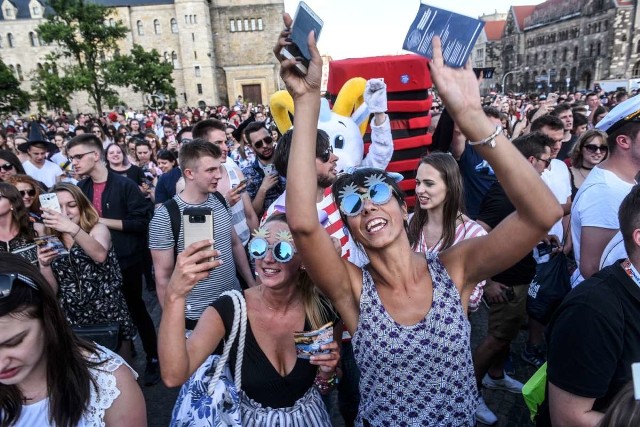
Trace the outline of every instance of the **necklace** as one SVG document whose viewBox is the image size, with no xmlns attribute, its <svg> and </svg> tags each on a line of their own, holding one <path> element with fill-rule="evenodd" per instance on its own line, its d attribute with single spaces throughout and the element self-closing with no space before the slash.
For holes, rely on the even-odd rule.
<svg viewBox="0 0 640 427">
<path fill-rule="evenodd" d="M 282 316 L 290 309 L 296 307 L 300 302 L 300 300 L 298 300 L 293 303 L 289 303 L 285 306 L 283 311 L 280 310 L 276 308 L 272 307 L 267 304 L 265 299 L 264 296 L 264 287 L 261 292 L 261 297 L 260 299 L 263 305 L 270 310 L 279 313 L 281 317 Z"/>
<path fill-rule="evenodd" d="M 582 166 L 578 168 L 578 171 L 583 178 L 584 179 L 586 179 L 586 175 L 582 172 L 583 169 L 589 171 L 590 171 L 594 168 L 589 168 Z M 588 171 L 587 174 L 588 176 Z"/>
</svg>

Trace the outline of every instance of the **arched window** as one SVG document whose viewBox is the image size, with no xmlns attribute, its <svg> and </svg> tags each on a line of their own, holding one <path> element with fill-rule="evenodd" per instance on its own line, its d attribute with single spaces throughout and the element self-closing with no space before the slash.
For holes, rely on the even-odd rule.
<svg viewBox="0 0 640 427">
<path fill-rule="evenodd" d="M 20 64 L 18 64 L 16 68 L 17 68 L 18 77 L 19 81 L 23 81 L 24 80 L 22 70 L 22 68 Z"/>
<path fill-rule="evenodd" d="M 640 77 L 640 61 L 639 61 L 637 62 L 636 62 L 633 68 L 632 75 L 634 77 Z"/>
<path fill-rule="evenodd" d="M 638 40 L 636 48 L 636 53 L 639 54 L 640 54 L 640 40 Z"/>
<path fill-rule="evenodd" d="M 137 29 L 138 35 L 144 35 L 144 30 L 142 21 L 138 20 L 137 23 Z"/>
<path fill-rule="evenodd" d="M 15 41 L 14 37 L 12 33 L 9 33 L 7 34 L 8 46 L 11 48 L 15 47 Z"/>
<path fill-rule="evenodd" d="M 9 65 L 9 68 L 13 76 L 14 74 L 15 76 L 16 72 L 14 65 Z"/>
<path fill-rule="evenodd" d="M 175 70 L 176 67 L 177 68 L 178 55 L 177 54 L 174 50 L 171 55 L 172 64 Z"/>
<path fill-rule="evenodd" d="M 154 30 L 155 34 L 160 34 L 160 24 L 158 19 L 155 19 L 154 22 Z"/>
<path fill-rule="evenodd" d="M 37 70 L 39 71 L 43 71 L 43 67 L 41 63 L 37 63 Z"/>
<path fill-rule="evenodd" d="M 596 55 L 599 56 L 600 56 L 601 52 L 601 44 L 602 43 L 598 42 L 596 50 Z"/>
<path fill-rule="evenodd" d="M 165 51 L 164 54 L 164 58 L 165 62 L 169 62 L 170 61 L 170 57 L 168 52 Z"/>
<path fill-rule="evenodd" d="M 29 36 L 30 44 L 33 48 L 34 47 L 38 45 L 37 41 L 37 37 L 33 32 L 29 32 Z"/>
<path fill-rule="evenodd" d="M 177 20 L 174 18 L 172 18 L 170 22 L 171 28 L 171 32 L 174 33 L 178 33 L 178 29 Z"/>
<path fill-rule="evenodd" d="M 578 58 L 578 46 L 575 46 L 574 49 L 573 55 L 573 59 L 575 62 Z"/>
</svg>

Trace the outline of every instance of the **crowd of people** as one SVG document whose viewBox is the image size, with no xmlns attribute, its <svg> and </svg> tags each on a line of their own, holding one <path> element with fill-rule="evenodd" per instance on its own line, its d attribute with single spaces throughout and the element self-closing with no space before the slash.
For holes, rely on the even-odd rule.
<svg viewBox="0 0 640 427">
<path fill-rule="evenodd" d="M 280 49 L 289 44 L 291 18 L 287 14 L 274 52 L 281 64 L 281 76 L 295 105 L 295 127 L 280 135 L 267 107 L 239 101 L 229 107 L 175 109 L 170 112 L 111 112 L 99 117 L 61 112 L 52 118 L 5 118 L 0 137 L 0 426 L 145 425 L 147 413 L 136 373 L 127 365 L 138 356 L 133 339 L 139 335 L 146 359 L 142 385 L 182 386 L 210 355 L 220 353 L 231 332 L 236 307 L 225 291 L 241 290 L 246 301 L 247 333 L 242 353 L 242 425 L 268 425 L 274 418 L 282 425 L 331 426 L 329 393 L 337 389 L 337 408 L 348 426 L 471 426 L 499 421 L 483 399 L 483 388 L 521 394 L 524 385 L 514 378 L 511 344 L 526 323 L 529 334 L 520 358 L 537 368 L 547 364 L 547 390 L 536 419 L 537 425 L 618 426 L 638 423 L 638 402 L 631 394 L 631 364 L 640 360 L 640 187 L 635 185 L 640 166 L 640 97 L 630 94 L 574 93 L 479 95 L 479 82 L 471 69 L 444 66 L 439 38 L 433 38 L 434 56 L 429 65 L 437 93 L 431 107 L 433 143 L 415 167 L 415 207 L 408 206 L 397 175 L 371 166 L 340 171 L 327 133 L 318 129 L 322 60 L 310 35 L 311 59 L 306 76 L 296 71 L 296 60 L 280 57 Z M 527 297 L 536 276 L 555 255 L 568 258 L 571 289 L 549 323 L 527 316 Z M 334 340 L 309 360 L 298 357 L 292 334 L 320 328 L 331 321 Z M 117 344 L 110 349 L 77 337 L 76 327 L 117 323 Z M 490 314 L 485 338 L 472 350 L 469 316 L 485 303 Z M 193 212 L 207 212 L 212 216 L 213 232 L 185 245 Z M 158 332 L 141 297 L 144 285 L 157 296 L 163 311 Z M 375 112 L 376 124 L 390 119 L 383 110 Z M 40 199 L 54 194 L 58 208 Z M 233 373 L 238 349 L 235 345 L 230 362 Z"/>
</svg>

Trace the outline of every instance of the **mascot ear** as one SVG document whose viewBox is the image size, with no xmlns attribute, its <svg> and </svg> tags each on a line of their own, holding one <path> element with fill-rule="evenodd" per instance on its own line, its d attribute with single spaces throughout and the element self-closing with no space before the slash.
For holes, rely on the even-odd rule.
<svg viewBox="0 0 640 427">
<path fill-rule="evenodd" d="M 291 128 L 293 124 L 294 108 L 293 100 L 290 95 L 286 90 L 281 90 L 274 93 L 269 100 L 271 113 L 280 133 L 283 134 Z"/>
<path fill-rule="evenodd" d="M 364 102 L 364 94 L 366 86 L 366 80 L 360 77 L 356 77 L 349 80 L 343 85 L 339 92 L 333 107 L 333 112 L 346 117 L 351 117 Z M 368 115 L 361 111 L 353 119 L 359 124 L 361 135 L 364 135 L 368 124 L 366 119 L 362 118 Z M 363 120 L 360 123 L 356 118 Z"/>
</svg>

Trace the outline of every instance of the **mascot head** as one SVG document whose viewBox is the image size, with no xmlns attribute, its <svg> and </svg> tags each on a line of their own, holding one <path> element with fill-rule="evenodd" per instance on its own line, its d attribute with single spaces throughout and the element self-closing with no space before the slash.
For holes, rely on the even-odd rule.
<svg viewBox="0 0 640 427">
<path fill-rule="evenodd" d="M 363 135 L 366 130 L 369 113 L 363 97 L 366 85 L 366 80 L 362 78 L 352 78 L 342 87 L 331 110 L 328 102 L 324 97 L 321 101 L 321 108 L 319 117 L 318 128 L 324 130 L 329 136 L 334 152 L 339 158 L 337 165 L 338 171 L 343 171 L 351 167 L 356 167 L 360 165 L 363 159 L 364 149 Z M 284 133 L 291 128 L 294 120 L 294 108 L 293 101 L 287 91 L 277 91 L 270 99 L 271 112 L 280 132 Z"/>
</svg>

